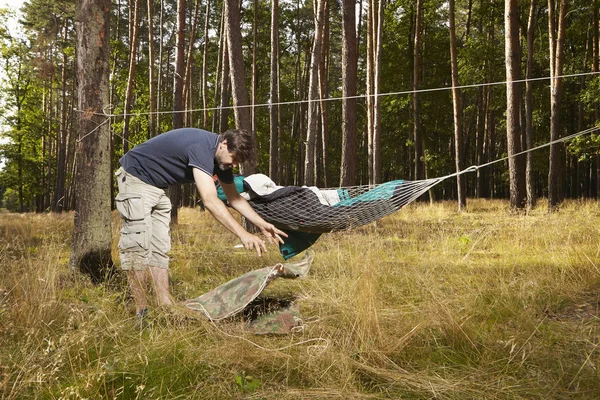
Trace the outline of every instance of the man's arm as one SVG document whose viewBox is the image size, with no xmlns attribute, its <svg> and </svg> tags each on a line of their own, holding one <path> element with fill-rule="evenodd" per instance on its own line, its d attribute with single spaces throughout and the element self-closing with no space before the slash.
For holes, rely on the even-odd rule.
<svg viewBox="0 0 600 400">
<path fill-rule="evenodd" d="M 256 249 L 258 255 L 260 256 L 263 251 L 267 251 L 264 241 L 258 237 L 247 232 L 233 217 L 227 208 L 217 196 L 216 190 L 212 178 L 204 172 L 195 168 L 193 170 L 194 179 L 202 200 L 207 210 L 227 229 L 239 237 L 246 249 Z"/>
<path fill-rule="evenodd" d="M 288 235 L 263 219 L 260 215 L 258 215 L 246 200 L 240 196 L 236 189 L 235 184 L 231 183 L 230 184 L 220 183 L 231 207 L 233 208 L 261 230 L 261 232 L 270 242 L 275 244 L 284 242 L 281 236 L 287 237 Z"/>
</svg>

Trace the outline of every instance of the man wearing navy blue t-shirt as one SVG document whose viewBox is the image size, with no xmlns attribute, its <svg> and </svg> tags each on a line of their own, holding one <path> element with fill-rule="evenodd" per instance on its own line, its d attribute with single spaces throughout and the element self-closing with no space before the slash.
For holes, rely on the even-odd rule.
<svg viewBox="0 0 600 400">
<path fill-rule="evenodd" d="M 217 195 L 213 179 L 216 173 L 230 206 L 259 228 L 270 243 L 284 243 L 281 237 L 287 235 L 262 219 L 238 193 L 233 182 L 232 168 L 248 159 L 254 150 L 251 137 L 246 130 L 230 130 L 221 135 L 194 128 L 182 128 L 163 133 L 128 151 L 119 161 L 121 167 L 116 173 L 119 191 L 115 201 L 123 223 L 119 245 L 119 250 L 122 269 L 127 271 L 128 280 L 136 306 L 136 313 L 142 317 L 148 306 L 145 287 L 148 277 L 151 279 L 159 306 L 172 304 L 168 280 L 168 270 L 170 243 L 169 229 L 171 205 L 169 198 L 164 191 L 170 185 L 195 182 L 205 208 L 226 228 L 238 236 L 246 249 L 255 250 L 259 256 L 267 249 L 264 241 L 248 232 L 237 222 Z"/>
</svg>

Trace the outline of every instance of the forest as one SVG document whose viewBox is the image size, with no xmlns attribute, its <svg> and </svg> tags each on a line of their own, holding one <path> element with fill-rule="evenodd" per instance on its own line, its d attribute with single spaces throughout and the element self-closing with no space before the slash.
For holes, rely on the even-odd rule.
<svg viewBox="0 0 600 400">
<path fill-rule="evenodd" d="M 578 0 L 520 1 L 445 0 L 271 1 L 257 0 L 236 2 L 169 0 L 119 0 L 110 2 L 109 96 L 102 112 L 110 136 L 111 170 L 116 170 L 120 156 L 130 148 L 162 132 L 185 125 L 219 132 L 241 125 L 256 134 L 257 158 L 241 169 L 266 173 L 281 185 L 313 185 L 329 187 L 373 184 L 395 179 L 415 180 L 447 175 L 472 165 L 483 165 L 508 156 L 508 161 L 494 164 L 440 185 L 428 194 L 431 199 L 456 199 L 465 206 L 467 197 L 510 198 L 513 208 L 531 207 L 538 198 L 547 198 L 552 207 L 564 199 L 600 196 L 599 138 L 594 129 L 599 117 L 598 109 L 600 43 L 599 2 Z M 77 46 L 75 2 L 64 0 L 26 0 L 18 20 L 20 34 L 10 33 L 5 22 L 16 10 L 3 10 L 0 26 L 2 130 L 0 144 L 0 199 L 4 208 L 19 212 L 65 211 L 75 209 L 75 178 L 78 167 L 77 148 L 92 129 L 83 132 L 76 122 L 84 112 L 78 108 Z M 179 205 L 193 205 L 195 191 L 184 188 Z M 518 157 L 512 155 L 539 146 L 544 147 Z M 231 26 L 238 27 L 236 35 L 228 35 Z M 576 139 L 560 142 L 572 134 Z"/>
</svg>

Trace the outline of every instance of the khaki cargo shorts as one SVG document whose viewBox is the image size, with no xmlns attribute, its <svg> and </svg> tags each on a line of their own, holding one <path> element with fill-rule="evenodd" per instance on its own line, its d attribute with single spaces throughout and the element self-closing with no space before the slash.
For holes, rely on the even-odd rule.
<svg viewBox="0 0 600 400">
<path fill-rule="evenodd" d="M 169 229 L 171 205 L 170 199 L 163 190 L 148 184 L 128 173 L 121 166 L 115 174 L 117 178 L 119 192 L 115 199 L 117 208 L 122 220 L 121 234 L 118 246 L 122 270 L 145 270 L 149 267 L 168 268 L 169 258 L 167 254 L 170 250 L 170 233 Z"/>
</svg>

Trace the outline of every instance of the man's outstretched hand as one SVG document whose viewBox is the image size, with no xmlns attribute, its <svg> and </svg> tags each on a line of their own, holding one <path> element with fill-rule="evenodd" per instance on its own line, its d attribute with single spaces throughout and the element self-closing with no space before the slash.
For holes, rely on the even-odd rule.
<svg viewBox="0 0 600 400">
<path fill-rule="evenodd" d="M 263 252 L 267 252 L 266 242 L 259 237 L 246 232 L 245 234 L 240 237 L 243 245 L 247 250 L 256 250 L 258 256 L 261 256 Z M 267 239 L 271 244 L 285 243 L 281 236 L 285 237 L 289 236 L 286 233 L 278 229 L 271 224 L 267 223 L 259 227 L 262 233 Z"/>
</svg>

